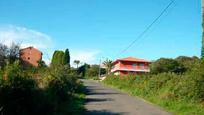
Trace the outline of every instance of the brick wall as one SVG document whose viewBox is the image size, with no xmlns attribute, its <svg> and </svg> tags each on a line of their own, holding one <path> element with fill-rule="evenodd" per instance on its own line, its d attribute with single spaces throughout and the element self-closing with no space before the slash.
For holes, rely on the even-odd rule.
<svg viewBox="0 0 204 115">
<path fill-rule="evenodd" d="M 41 61 L 42 59 L 42 53 L 37 49 L 32 47 L 28 47 L 28 48 L 21 49 L 20 52 L 20 57 L 23 62 L 25 66 L 31 66 L 29 65 L 37 67 L 38 65 L 38 61 Z"/>
</svg>

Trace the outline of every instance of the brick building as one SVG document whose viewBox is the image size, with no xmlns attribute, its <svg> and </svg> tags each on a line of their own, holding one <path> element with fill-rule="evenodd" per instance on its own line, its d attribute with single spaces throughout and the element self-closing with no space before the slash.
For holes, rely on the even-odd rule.
<svg viewBox="0 0 204 115">
<path fill-rule="evenodd" d="M 20 52 L 20 57 L 23 62 L 24 66 L 32 66 L 37 67 L 38 66 L 38 62 L 42 60 L 42 54 L 43 56 L 42 52 L 37 49 L 33 47 L 26 47 L 28 48 L 21 49 Z"/>
</svg>

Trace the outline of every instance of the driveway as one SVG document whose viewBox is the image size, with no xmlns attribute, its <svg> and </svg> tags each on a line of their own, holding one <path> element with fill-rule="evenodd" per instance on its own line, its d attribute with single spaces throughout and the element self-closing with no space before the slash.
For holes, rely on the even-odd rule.
<svg viewBox="0 0 204 115">
<path fill-rule="evenodd" d="M 85 114 L 88 115 L 172 115 L 159 107 L 149 103 L 139 98 L 130 96 L 117 90 L 107 87 L 103 85 L 102 84 L 92 80 L 83 80 L 86 90 L 87 93 L 85 106 L 86 110 Z"/>
</svg>

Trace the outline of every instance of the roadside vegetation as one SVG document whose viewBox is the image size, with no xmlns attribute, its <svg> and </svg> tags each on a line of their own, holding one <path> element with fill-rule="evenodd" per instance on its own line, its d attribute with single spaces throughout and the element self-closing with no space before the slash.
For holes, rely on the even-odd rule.
<svg viewBox="0 0 204 115">
<path fill-rule="evenodd" d="M 93 65 L 85 64 L 81 66 L 80 66 L 77 71 L 78 74 L 81 78 L 88 79 L 98 80 L 99 78 L 99 65 Z M 105 75 L 106 73 L 106 69 L 102 68 L 100 68 L 100 75 Z"/>
<path fill-rule="evenodd" d="M 102 77 L 106 76 L 111 73 L 112 63 L 112 61 L 108 59 L 107 59 L 102 63 L 103 67 L 100 65 L 100 66 L 96 64 L 90 65 L 91 64 L 86 64 L 86 63 L 83 65 L 79 67 L 77 66 L 78 69 L 77 72 L 80 77 L 86 79 L 99 80 L 99 73 L 101 78 Z M 76 65 L 78 65 L 77 63 Z"/>
<path fill-rule="evenodd" d="M 181 115 L 203 115 L 204 113 L 204 65 L 201 59 L 194 57 L 190 57 L 180 56 L 179 58 L 173 59 L 162 58 L 152 63 L 151 68 L 151 73 L 143 75 L 132 75 L 124 77 L 117 76 L 111 75 L 106 78 L 103 82 L 106 84 L 122 90 L 132 95 L 141 97 L 151 102 L 159 105 L 176 114 Z"/>
<path fill-rule="evenodd" d="M 76 70 L 70 67 L 70 59 L 68 50 L 62 51 L 55 51 L 53 56 L 51 65 L 48 68 L 43 61 L 40 61 L 38 67 L 25 67 L 23 66 L 19 57 L 20 50 L 18 45 L 14 44 L 10 47 L 0 44 L 0 114 L 3 115 L 56 115 L 75 114 L 73 115 L 81 114 L 83 111 L 84 98 L 85 96 L 83 92 L 83 86 L 81 82 L 77 78 Z"/>
</svg>

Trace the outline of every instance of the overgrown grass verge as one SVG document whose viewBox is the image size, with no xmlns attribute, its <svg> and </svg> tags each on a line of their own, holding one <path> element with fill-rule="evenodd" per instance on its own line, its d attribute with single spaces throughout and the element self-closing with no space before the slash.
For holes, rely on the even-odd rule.
<svg viewBox="0 0 204 115">
<path fill-rule="evenodd" d="M 76 93 L 71 97 L 70 101 L 68 101 L 61 105 L 60 110 L 60 111 L 64 112 L 60 115 L 70 114 L 73 115 L 81 115 L 83 114 L 85 110 L 84 106 L 85 100 L 85 94 L 83 93 Z"/>
<path fill-rule="evenodd" d="M 198 79 L 194 80 L 193 79 L 189 79 L 188 83 L 185 83 L 186 76 L 183 76 L 170 73 L 164 73 L 164 74 L 152 76 L 151 75 L 143 76 L 126 76 L 128 77 L 111 76 L 107 77 L 103 82 L 105 84 L 118 89 L 131 95 L 140 97 L 152 103 L 160 106 L 164 108 L 168 111 L 174 114 L 179 115 L 204 115 L 204 108 L 202 102 L 203 102 L 200 98 L 198 92 L 202 93 L 200 89 L 198 88 L 202 86 L 200 86 L 196 87 L 194 82 L 203 81 Z M 190 84 L 189 82 L 191 82 L 191 86 Z M 189 88 L 192 87 L 194 88 Z"/>
</svg>

